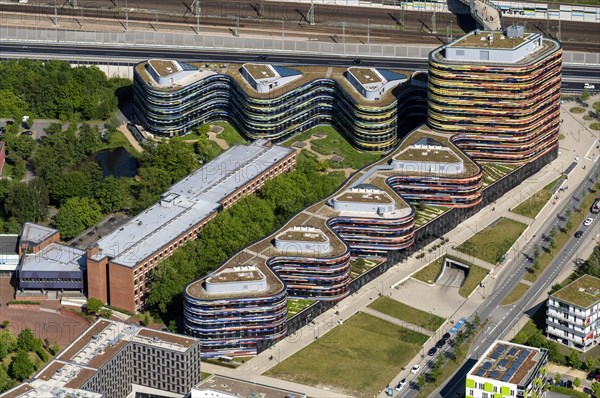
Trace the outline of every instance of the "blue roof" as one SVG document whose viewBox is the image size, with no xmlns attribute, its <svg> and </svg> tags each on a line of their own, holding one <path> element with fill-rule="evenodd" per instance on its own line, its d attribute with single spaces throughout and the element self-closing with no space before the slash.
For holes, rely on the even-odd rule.
<svg viewBox="0 0 600 398">
<path fill-rule="evenodd" d="M 301 75 L 301 72 L 300 72 L 296 70 L 279 66 L 274 66 L 273 64 L 273 67 L 278 74 L 282 77 Z"/>
<path fill-rule="evenodd" d="M 377 70 L 383 77 L 385 79 L 388 81 L 403 79 L 407 79 L 406 75 L 400 73 L 394 72 L 384 69 L 377 68 Z"/>
</svg>

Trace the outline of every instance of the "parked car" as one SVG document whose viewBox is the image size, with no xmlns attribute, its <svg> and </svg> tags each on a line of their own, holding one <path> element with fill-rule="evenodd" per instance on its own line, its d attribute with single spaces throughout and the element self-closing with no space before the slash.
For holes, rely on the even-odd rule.
<svg viewBox="0 0 600 398">
<path fill-rule="evenodd" d="M 29 130 L 25 131 L 21 134 L 23 135 L 25 135 L 32 136 L 33 134 L 33 132 Z"/>
<path fill-rule="evenodd" d="M 581 238 L 582 234 L 583 236 L 583 231 L 579 230 L 580 231 L 575 232 L 574 237 L 577 238 Z"/>
<path fill-rule="evenodd" d="M 593 220 L 592 218 L 588 218 L 584 221 L 583 225 L 586 226 L 588 226 L 592 224 Z"/>
<path fill-rule="evenodd" d="M 267 61 L 269 57 L 266 55 L 259 55 L 258 58 L 258 60 L 265 61 Z"/>
<path fill-rule="evenodd" d="M 590 83 L 585 83 L 584 85 L 584 89 L 593 90 L 595 89 L 595 85 Z"/>
<path fill-rule="evenodd" d="M 362 59 L 358 58 L 353 60 L 353 64 L 360 64 L 362 63 Z"/>
<path fill-rule="evenodd" d="M 396 391 L 400 391 L 407 383 L 407 382 L 405 378 L 399 382 L 395 388 Z"/>
<path fill-rule="evenodd" d="M 436 354 L 437 350 L 437 348 L 436 347 L 432 347 L 428 352 L 428 356 L 434 356 Z"/>
<path fill-rule="evenodd" d="M 441 349 L 446 343 L 446 339 L 445 341 L 442 337 L 442 339 L 438 340 L 435 345 L 436 348 Z"/>
<path fill-rule="evenodd" d="M 450 339 L 451 335 L 450 333 L 445 333 L 442 337 L 442 339 L 446 340 Z"/>
<path fill-rule="evenodd" d="M 411 373 L 416 374 L 420 368 L 420 365 L 416 364 L 418 365 L 414 365 L 411 370 Z"/>
</svg>

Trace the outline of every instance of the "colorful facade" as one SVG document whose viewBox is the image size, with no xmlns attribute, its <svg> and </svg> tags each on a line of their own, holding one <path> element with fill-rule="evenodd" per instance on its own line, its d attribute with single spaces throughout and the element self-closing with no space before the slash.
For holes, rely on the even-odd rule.
<svg viewBox="0 0 600 398">
<path fill-rule="evenodd" d="M 547 389 L 548 365 L 548 353 L 546 349 L 530 347 L 498 340 L 492 344 L 466 376 L 466 398 L 509 398 L 516 397 L 543 398 Z"/>
<path fill-rule="evenodd" d="M 435 131 L 453 135 L 452 142 L 478 162 L 508 163 L 518 165 L 527 163 L 557 148 L 560 122 L 560 98 L 562 59 L 562 48 L 560 43 L 537 34 L 527 33 L 514 38 L 499 32 L 480 32 L 476 31 L 430 53 L 429 66 L 428 125 Z"/>
<path fill-rule="evenodd" d="M 265 138 L 276 142 L 297 133 L 318 125 L 331 124 L 346 136 L 356 147 L 367 150 L 388 150 L 394 147 L 399 137 L 398 116 L 407 116 L 416 111 L 421 118 L 425 107 L 417 106 L 406 109 L 399 108 L 398 99 L 405 97 L 424 98 L 425 91 L 420 87 L 413 87 L 405 83 L 409 77 L 398 72 L 378 68 L 300 67 L 293 69 L 278 66 L 257 64 L 229 65 L 224 68 L 216 67 L 219 73 L 207 68 L 174 61 L 153 60 L 136 65 L 134 71 L 134 96 L 137 118 L 147 131 L 156 135 L 171 136 L 186 134 L 201 124 L 217 120 L 227 120 L 243 134 L 252 139 Z M 168 62 L 173 64 L 164 70 L 165 78 L 158 77 L 154 67 Z M 376 86 L 376 91 L 368 90 Z"/>
</svg>

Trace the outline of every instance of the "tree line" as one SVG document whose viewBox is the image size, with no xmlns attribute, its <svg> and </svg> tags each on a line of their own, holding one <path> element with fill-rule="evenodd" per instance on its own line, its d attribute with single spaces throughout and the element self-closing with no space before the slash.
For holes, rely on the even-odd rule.
<svg viewBox="0 0 600 398">
<path fill-rule="evenodd" d="M 109 78 L 98 68 L 94 66 L 86 66 L 72 67 L 68 62 L 55 60 L 47 61 L 41 61 L 26 59 L 0 61 L 0 117 L 14 118 L 19 122 L 23 115 L 30 115 L 41 118 L 59 119 L 65 121 L 75 118 L 81 120 L 104 120 L 116 111 L 119 95 L 130 91 L 131 81 L 127 79 L 117 78 Z"/>
</svg>

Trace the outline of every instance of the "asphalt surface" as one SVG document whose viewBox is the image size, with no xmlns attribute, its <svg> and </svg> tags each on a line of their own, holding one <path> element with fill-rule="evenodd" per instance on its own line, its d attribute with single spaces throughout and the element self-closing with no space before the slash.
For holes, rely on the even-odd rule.
<svg viewBox="0 0 600 398">
<path fill-rule="evenodd" d="M 593 224 L 587 227 L 581 226 L 579 229 L 584 231 L 584 235 L 580 238 L 571 237 L 561 251 L 560 255 L 553 260 L 520 300 L 509 307 L 499 307 L 503 300 L 521 280 L 526 273 L 526 269 L 531 265 L 534 244 L 539 245 L 540 250 L 548 245 L 547 233 L 554 228 L 557 232 L 566 222 L 566 218 L 561 217 L 549 218 L 542 228 L 544 234 L 536 239 L 523 250 L 520 262 L 515 262 L 511 267 L 510 272 L 504 273 L 504 280 L 497 284 L 498 288 L 493 293 L 480 307 L 477 312 L 481 320 L 491 318 L 485 330 L 477 336 L 472 345 L 466 361 L 441 389 L 440 394 L 444 397 L 463 396 L 465 388 L 465 376 L 477 360 L 489 347 L 496 340 L 508 332 L 521 314 L 535 312 L 535 309 L 530 307 L 531 302 L 542 292 L 549 288 L 558 274 L 569 262 L 572 254 L 576 252 L 581 244 L 598 233 L 599 222 L 600 218 L 584 209 L 587 213 L 586 218 L 590 217 L 594 219 Z M 555 214 L 562 215 L 567 209 L 574 211 L 581 201 L 575 198 L 584 197 L 595 183 L 594 174 L 600 170 L 597 164 L 590 171 L 585 179 L 579 186 L 576 194 Z"/>
<path fill-rule="evenodd" d="M 432 13 L 421 11 L 405 11 L 375 7 L 363 7 L 315 4 L 315 25 L 310 25 L 308 19 L 309 4 L 303 3 L 264 1 L 261 19 L 259 1 L 253 2 L 234 0 L 202 0 L 200 23 L 203 29 L 234 29 L 269 32 L 279 37 L 284 20 L 284 29 L 297 30 L 312 39 L 340 42 L 365 42 L 367 28 L 370 32 L 372 42 L 385 43 L 419 43 L 438 44 L 445 39 L 448 28 L 456 36 L 475 29 L 475 22 L 469 14 L 436 13 L 436 33 L 433 32 Z M 504 24 L 526 23 L 528 31 L 545 33 L 553 37 L 560 37 L 566 49 L 589 52 L 600 52 L 600 43 L 597 39 L 598 23 L 562 21 L 559 30 L 558 21 L 538 20 L 503 16 Z M 190 1 L 132 0 L 127 3 L 129 21 L 150 24 L 183 24 L 188 28 L 197 24 Z M 95 0 L 91 1 L 79 0 L 77 9 L 72 8 L 67 1 L 59 1 L 56 12 L 59 18 L 75 19 L 80 18 L 90 18 L 103 24 L 119 25 L 125 20 L 124 1 Z M 20 23 L 26 24 L 55 18 L 54 0 L 30 0 L 28 4 L 0 2 L 0 17 L 4 13 L 24 13 Z M 344 23 L 345 37 L 341 37 Z"/>
<path fill-rule="evenodd" d="M 300 55 L 284 54 L 270 54 L 267 61 L 257 59 L 259 55 L 246 52 L 240 53 L 188 50 L 184 49 L 156 48 L 152 49 L 135 47 L 94 47 L 48 44 L 16 44 L 0 43 L 0 58 L 10 55 L 40 59 L 61 59 L 73 62 L 79 62 L 87 60 L 94 60 L 103 64 L 133 64 L 152 58 L 161 58 L 176 59 L 188 62 L 224 62 L 233 63 L 256 62 L 266 62 L 280 64 L 349 66 L 354 61 L 354 57 Z M 563 66 L 563 80 L 562 87 L 563 91 L 575 92 L 582 91 L 584 83 L 592 83 L 596 85 L 595 91 L 600 91 L 600 70 L 592 67 L 574 66 Z M 361 65 L 368 66 L 393 68 L 413 71 L 418 70 L 427 71 L 427 60 L 403 59 L 399 58 L 393 59 L 364 58 Z"/>
</svg>

